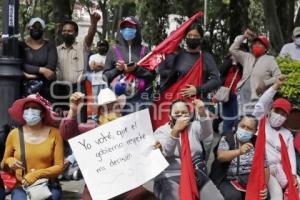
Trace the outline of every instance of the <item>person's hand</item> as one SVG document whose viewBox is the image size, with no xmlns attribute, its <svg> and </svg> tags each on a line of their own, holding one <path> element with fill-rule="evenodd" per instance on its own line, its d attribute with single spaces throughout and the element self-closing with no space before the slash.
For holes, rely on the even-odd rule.
<svg viewBox="0 0 300 200">
<path fill-rule="evenodd" d="M 25 79 L 37 79 L 38 78 L 37 75 L 31 74 L 25 73 L 27 72 L 23 72 L 23 73 L 25 77 Z"/>
<path fill-rule="evenodd" d="M 298 177 L 294 176 L 294 186 L 298 188 L 298 184 L 299 186 L 298 182 L 297 178 Z"/>
<path fill-rule="evenodd" d="M 262 200 L 267 199 L 268 192 L 267 188 L 264 189 L 260 191 L 260 196 Z"/>
<path fill-rule="evenodd" d="M 284 83 L 287 78 L 287 76 L 283 74 L 279 75 L 278 75 L 274 84 L 273 85 L 273 89 L 277 90 L 281 89 L 280 88 Z"/>
<path fill-rule="evenodd" d="M 95 63 L 94 67 L 94 71 L 98 72 L 99 71 L 103 70 L 104 69 L 104 65 L 99 63 Z"/>
<path fill-rule="evenodd" d="M 263 94 L 266 89 L 266 85 L 265 85 L 264 81 L 260 81 L 256 89 L 256 94 L 259 96 Z"/>
<path fill-rule="evenodd" d="M 240 147 L 240 154 L 243 155 L 249 152 L 252 147 L 253 149 L 253 144 L 252 144 L 249 142 L 248 142 L 244 144 Z"/>
<path fill-rule="evenodd" d="M 64 161 L 64 170 L 66 170 L 70 164 L 70 161 L 66 159 Z"/>
<path fill-rule="evenodd" d="M 52 80 L 53 79 L 55 75 L 54 71 L 51 70 L 45 67 L 40 67 L 39 72 L 41 74 L 48 80 Z"/>
<path fill-rule="evenodd" d="M 101 19 L 101 15 L 97 12 L 95 12 L 90 15 L 91 24 L 97 24 L 100 19 Z"/>
<path fill-rule="evenodd" d="M 27 179 L 22 179 L 21 183 L 24 188 L 25 186 L 25 188 L 29 186 L 29 183 L 25 180 Z"/>
<path fill-rule="evenodd" d="M 189 85 L 187 84 L 185 88 L 183 88 L 180 92 L 181 95 L 185 97 L 191 97 L 196 95 L 197 91 L 195 86 L 193 85 Z"/>
<path fill-rule="evenodd" d="M 162 146 L 159 141 L 156 141 L 155 145 L 154 143 L 154 149 L 160 149 L 161 152 L 162 150 Z"/>
<path fill-rule="evenodd" d="M 178 138 L 180 134 L 182 131 L 183 130 L 190 124 L 190 118 L 188 117 L 181 116 L 183 117 L 180 117 L 177 119 L 175 124 L 172 130 L 173 130 L 174 134 L 173 136 L 177 138 Z"/>
<path fill-rule="evenodd" d="M 13 161 L 8 165 L 10 169 L 14 170 L 15 172 L 15 170 L 20 169 L 24 170 L 24 167 L 22 162 L 14 158 L 13 157 Z"/>
<path fill-rule="evenodd" d="M 125 62 L 123 61 L 119 61 L 121 60 L 117 61 L 116 66 L 116 67 L 119 71 L 123 71 L 125 68 Z"/>
<path fill-rule="evenodd" d="M 135 64 L 131 66 L 127 66 L 125 63 L 124 71 L 127 73 L 130 73 L 134 71 L 137 67 L 137 65 Z"/>
<path fill-rule="evenodd" d="M 70 97 L 70 109 L 68 115 L 68 117 L 75 117 L 77 114 L 78 108 L 83 104 L 84 100 L 84 94 L 80 92 L 77 92 L 73 93 Z"/>
<path fill-rule="evenodd" d="M 193 103 L 196 110 L 200 117 L 207 117 L 205 110 L 205 106 L 204 102 L 198 99 L 194 99 L 192 103 Z"/>
<path fill-rule="evenodd" d="M 243 34 L 246 39 L 252 39 L 256 37 L 256 34 L 252 31 L 249 29 L 248 29 L 243 33 L 245 34 Z"/>
</svg>

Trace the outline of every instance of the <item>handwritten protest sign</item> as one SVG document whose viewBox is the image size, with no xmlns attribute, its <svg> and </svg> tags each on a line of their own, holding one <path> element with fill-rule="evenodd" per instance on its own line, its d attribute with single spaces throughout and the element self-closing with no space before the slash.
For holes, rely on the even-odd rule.
<svg viewBox="0 0 300 200">
<path fill-rule="evenodd" d="M 161 153 L 158 149 L 154 150 L 153 146 L 155 142 L 153 136 L 153 132 L 150 119 L 149 110 L 143 110 L 138 112 L 122 117 L 101 126 L 78 136 L 69 140 L 69 142 L 76 158 L 92 197 L 95 200 L 105 200 L 113 197 L 135 188 L 143 184 L 156 176 L 169 165 Z"/>
</svg>

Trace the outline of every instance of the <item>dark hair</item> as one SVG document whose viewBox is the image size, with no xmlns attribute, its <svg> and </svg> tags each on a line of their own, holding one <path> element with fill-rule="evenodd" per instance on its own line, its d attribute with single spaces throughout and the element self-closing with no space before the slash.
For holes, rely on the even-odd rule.
<svg viewBox="0 0 300 200">
<path fill-rule="evenodd" d="M 78 33 L 79 27 L 78 29 L 78 24 L 75 22 L 71 20 L 69 20 L 65 21 L 62 25 L 62 27 L 66 25 L 67 24 L 69 24 L 73 26 L 75 30 L 76 33 Z"/>
<path fill-rule="evenodd" d="M 185 103 L 188 109 L 189 109 L 189 107 L 188 102 L 182 99 L 177 99 L 173 101 L 172 102 L 169 109 L 170 111 L 171 112 L 174 105 L 179 102 Z"/>
<path fill-rule="evenodd" d="M 202 38 L 204 35 L 204 31 L 200 23 L 196 22 L 195 22 L 191 24 L 187 29 L 185 33 L 185 35 L 189 32 L 193 30 L 197 30 Z"/>
<path fill-rule="evenodd" d="M 97 47 L 102 46 L 110 47 L 109 46 L 109 45 L 108 41 L 104 40 L 101 40 L 97 42 Z"/>
<path fill-rule="evenodd" d="M 258 126 L 258 121 L 256 117 L 255 116 L 250 114 L 246 114 L 246 115 L 241 116 L 240 121 L 242 121 L 245 117 L 253 119 L 255 122 L 256 130 Z"/>
</svg>

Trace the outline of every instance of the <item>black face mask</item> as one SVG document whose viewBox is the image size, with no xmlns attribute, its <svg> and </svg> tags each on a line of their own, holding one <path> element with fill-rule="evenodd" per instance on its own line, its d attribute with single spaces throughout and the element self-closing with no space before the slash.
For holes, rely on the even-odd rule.
<svg viewBox="0 0 300 200">
<path fill-rule="evenodd" d="M 73 44 L 75 40 L 75 36 L 72 34 L 64 34 L 62 35 L 63 41 L 64 41 L 66 45 L 72 45 Z"/>
<path fill-rule="evenodd" d="M 186 43 L 188 47 L 188 48 L 193 49 L 195 49 L 201 45 L 201 39 L 199 38 L 186 38 Z"/>
<path fill-rule="evenodd" d="M 105 55 L 107 53 L 108 49 L 106 46 L 101 46 L 97 48 L 98 53 L 101 55 Z"/>
<path fill-rule="evenodd" d="M 43 34 L 44 31 L 42 30 L 30 29 L 30 37 L 35 40 L 38 40 L 42 38 Z"/>
</svg>

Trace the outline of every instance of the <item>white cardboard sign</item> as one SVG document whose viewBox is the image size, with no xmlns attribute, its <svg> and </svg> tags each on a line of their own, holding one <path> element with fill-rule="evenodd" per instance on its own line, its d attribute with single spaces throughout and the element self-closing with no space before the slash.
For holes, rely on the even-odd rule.
<svg viewBox="0 0 300 200">
<path fill-rule="evenodd" d="M 159 150 L 153 150 L 154 140 L 152 127 L 149 112 L 147 109 L 130 114 L 98 127 L 94 129 L 69 140 L 70 145 L 76 158 L 92 197 L 95 200 L 105 200 L 116 196 L 139 186 L 145 183 L 156 176 L 169 165 Z"/>
</svg>

